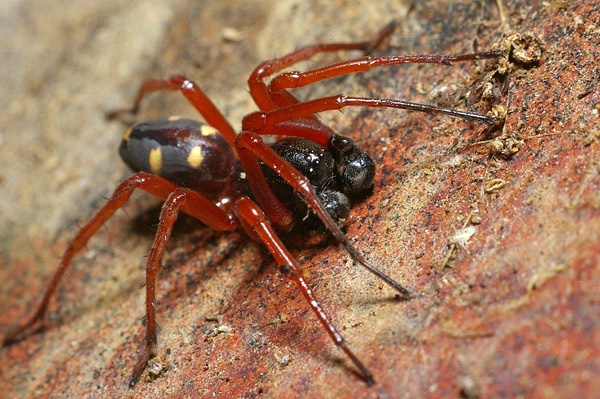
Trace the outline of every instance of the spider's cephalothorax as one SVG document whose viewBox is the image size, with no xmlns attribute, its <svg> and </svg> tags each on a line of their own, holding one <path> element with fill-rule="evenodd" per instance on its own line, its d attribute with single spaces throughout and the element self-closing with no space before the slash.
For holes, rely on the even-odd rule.
<svg viewBox="0 0 600 399">
<path fill-rule="evenodd" d="M 72 259 L 111 215 L 125 203 L 135 189 L 141 189 L 164 200 L 157 230 L 146 264 L 146 333 L 145 344 L 130 380 L 131 387 L 138 381 L 157 342 L 155 303 L 156 278 L 173 225 L 180 210 L 218 231 L 232 231 L 241 227 L 252 238 L 264 243 L 284 274 L 294 282 L 327 332 L 359 370 L 368 384 L 373 384 L 374 380 L 367 367 L 355 356 L 331 322 L 304 278 L 299 263 L 277 236 L 274 226 L 284 231 L 306 221 L 309 214 L 318 219 L 354 260 L 393 288 L 402 300 L 410 297 L 409 291 L 369 263 L 349 241 L 338 225 L 349 216 L 352 197 L 372 188 L 375 169 L 374 161 L 347 137 L 339 135 L 321 123 L 315 114 L 350 106 L 398 108 L 453 116 L 493 124 L 494 120 L 488 116 L 392 99 L 334 96 L 301 102 L 287 90 L 342 75 L 365 71 L 376 67 L 415 63 L 446 64 L 497 57 L 500 53 L 488 52 L 454 56 L 426 55 L 363 57 L 303 72 L 280 72 L 319 53 L 347 50 L 369 51 L 393 31 L 393 22 L 366 42 L 323 44 L 305 47 L 281 57 L 261 63 L 252 73 L 248 81 L 250 92 L 260 111 L 244 116 L 241 133 L 237 133 L 197 84 L 181 75 L 164 80 L 148 80 L 141 85 L 131 110 L 112 112 L 112 117 L 128 112 L 136 113 L 144 96 L 154 91 L 179 90 L 203 117 L 206 123 L 177 118 L 155 119 L 137 124 L 124 135 L 120 150 L 122 157 L 137 173 L 122 182 L 105 205 L 79 231 L 67 249 L 35 313 L 15 331 L 4 337 L 3 345 L 14 343 L 43 321 L 51 298 Z M 284 137 L 269 146 L 262 141 L 263 134 Z M 264 79 L 275 75 L 268 84 Z"/>
<path fill-rule="evenodd" d="M 349 196 L 361 193 L 368 190 L 372 187 L 375 174 L 375 165 L 370 156 L 353 144 L 350 138 L 334 134 L 327 148 L 309 140 L 295 137 L 283 139 L 272 144 L 271 148 L 288 163 L 308 178 L 316 193 L 319 200 L 333 219 L 339 224 L 344 222 L 349 215 L 351 204 Z M 299 195 L 272 170 L 267 167 L 263 167 L 263 171 L 271 187 L 279 199 L 292 210 L 297 220 L 305 220 L 307 214 L 310 210 L 303 198 Z M 342 143 L 344 147 L 340 148 Z"/>
</svg>

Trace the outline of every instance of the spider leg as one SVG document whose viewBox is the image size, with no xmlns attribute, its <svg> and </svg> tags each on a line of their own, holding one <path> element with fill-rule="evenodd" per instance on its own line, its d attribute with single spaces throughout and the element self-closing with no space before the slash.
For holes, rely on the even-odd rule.
<svg viewBox="0 0 600 399">
<path fill-rule="evenodd" d="M 267 128 L 292 119 L 300 118 L 320 112 L 334 110 L 338 110 L 350 106 L 356 106 L 376 108 L 393 108 L 424 112 L 431 114 L 442 114 L 482 122 L 492 126 L 496 123 L 495 119 L 489 116 L 476 113 L 443 108 L 435 106 L 404 101 L 395 99 L 377 98 L 351 97 L 342 95 L 336 95 L 307 101 L 268 112 L 263 112 L 259 111 L 246 115 L 242 122 L 242 130 L 260 132 Z"/>
<path fill-rule="evenodd" d="M 342 335 L 338 332 L 321 306 L 315 297 L 310 286 L 302 277 L 301 268 L 299 264 L 278 237 L 261 209 L 249 197 L 242 197 L 236 201 L 234 209 L 245 230 L 252 236 L 258 236 L 276 260 L 282 272 L 296 284 L 318 318 L 337 346 L 340 347 L 360 371 L 368 385 L 373 385 L 374 381 L 372 374 L 348 347 Z"/>
<path fill-rule="evenodd" d="M 245 172 L 247 180 L 256 200 L 264 209 L 273 223 L 283 230 L 289 230 L 293 227 L 294 221 L 293 215 L 290 211 L 277 197 L 268 183 L 260 166 L 257 158 L 252 151 L 247 149 L 243 145 L 238 144 L 238 140 L 247 134 L 243 133 L 238 136 L 236 143 L 239 158 Z M 303 176 L 276 154 L 276 157 L 280 159 L 287 167 L 292 169 L 306 180 Z M 262 144 L 262 139 L 258 139 Z"/>
<path fill-rule="evenodd" d="M 241 161 L 247 174 L 248 182 L 257 201 L 265 211 L 271 220 L 277 220 L 277 215 L 273 215 L 273 203 L 279 201 L 270 188 L 258 164 L 257 158 L 261 160 L 279 175 L 297 192 L 303 197 L 311 208 L 338 242 L 342 244 L 353 259 L 385 282 L 401 294 L 403 300 L 411 297 L 410 292 L 368 262 L 350 242 L 337 224 L 331 217 L 319 200 L 313 188 L 307 178 L 281 158 L 276 152 L 263 142 L 257 134 L 250 132 L 242 132 L 236 141 Z"/>
<path fill-rule="evenodd" d="M 192 190 L 178 187 L 169 194 L 162 207 L 157 230 L 148 258 L 146 269 L 146 337 L 144 347 L 130 379 L 129 386 L 133 387 L 137 382 L 145 369 L 148 361 L 157 342 L 155 306 L 156 293 L 155 292 L 157 275 L 161 267 L 161 263 L 167 243 L 171 235 L 174 224 L 180 211 L 187 213 L 203 222 L 213 229 L 221 231 L 232 231 L 238 226 L 237 222 L 224 211 L 219 208 L 202 195 Z"/>
<path fill-rule="evenodd" d="M 51 299 L 61 279 L 71 262 L 73 256 L 83 249 L 88 241 L 105 222 L 126 202 L 135 189 L 140 189 L 163 199 L 167 198 L 169 194 L 175 190 L 176 186 L 172 183 L 155 175 L 141 172 L 130 177 L 122 182 L 105 205 L 81 228 L 64 253 L 59 266 L 33 316 L 15 330 L 3 338 L 2 346 L 6 346 L 19 340 L 30 329 L 36 324 L 42 322 L 48 308 Z M 195 217 L 200 218 L 203 222 L 216 228 L 222 228 L 232 223 L 228 215 L 220 215 L 216 212 L 223 212 L 209 201 L 201 205 L 216 208 L 207 215 L 198 215 L 198 211 L 188 206 L 184 206 L 184 211 Z"/>
<path fill-rule="evenodd" d="M 303 72 L 285 72 L 273 78 L 269 85 L 269 91 L 271 95 L 275 95 L 287 89 L 302 87 L 320 81 L 343 75 L 369 71 L 374 68 L 412 63 L 432 63 L 446 65 L 450 65 L 454 62 L 470 61 L 493 58 L 498 58 L 503 53 L 491 51 L 454 56 L 446 55 L 400 55 L 373 57 L 366 57 L 350 60 Z"/>
<path fill-rule="evenodd" d="M 134 100 L 133 106 L 129 109 L 113 111 L 108 114 L 108 119 L 113 119 L 118 117 L 124 113 L 138 113 L 142 99 L 149 94 L 156 91 L 174 91 L 179 90 L 186 98 L 191 105 L 200 113 L 207 123 L 219 131 L 232 147 L 235 148 L 234 144 L 236 132 L 223 115 L 214 104 L 197 84 L 183 76 L 174 76 L 167 79 L 151 80 L 147 80 L 142 83 Z"/>
<path fill-rule="evenodd" d="M 259 108 L 263 111 L 270 111 L 280 107 L 291 105 L 299 102 L 293 95 L 284 90 L 280 90 L 276 93 L 273 93 L 270 87 L 265 83 L 264 79 L 298 62 L 312 58 L 315 54 L 329 52 L 340 51 L 357 50 L 367 52 L 371 50 L 375 47 L 386 37 L 390 35 L 396 26 L 396 22 L 392 21 L 368 40 L 363 42 L 349 43 L 334 43 L 313 45 L 304 47 L 278 58 L 273 59 L 263 62 L 256 67 L 248 79 L 248 83 L 252 97 Z"/>
<path fill-rule="evenodd" d="M 17 341 L 25 331 L 38 322 L 42 320 L 46 312 L 51 298 L 54 293 L 59 282 L 69 265 L 74 255 L 81 250 L 95 233 L 106 221 L 111 216 L 125 203 L 135 189 L 138 188 L 149 191 L 158 192 L 162 191 L 171 192 L 174 188 L 172 183 L 165 181 L 162 186 L 148 179 L 143 175 L 134 175 L 121 183 L 114 192 L 112 196 L 108 201 L 92 218 L 88 223 L 81 228 L 64 253 L 58 269 L 55 273 L 45 293 L 41 302 L 33 316 L 16 330 L 4 337 L 3 342 L 3 346 Z"/>
</svg>

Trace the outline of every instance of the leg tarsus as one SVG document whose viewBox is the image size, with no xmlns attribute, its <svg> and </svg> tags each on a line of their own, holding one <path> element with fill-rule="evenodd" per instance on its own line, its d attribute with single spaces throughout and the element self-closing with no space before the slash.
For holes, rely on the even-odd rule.
<svg viewBox="0 0 600 399">
<path fill-rule="evenodd" d="M 40 311 L 40 307 L 36 313 L 36 314 L 25 323 L 10 333 L 5 336 L 2 341 L 2 347 L 10 346 L 21 341 L 27 336 L 26 332 L 29 330 L 32 335 L 44 329 L 43 316 L 45 308 L 39 316 Z M 38 323 L 40 324 L 35 328 L 30 328 Z"/>
<path fill-rule="evenodd" d="M 290 280 L 294 281 L 311 306 L 313 310 L 317 315 L 322 324 L 325 326 L 327 331 L 334 341 L 336 345 L 342 349 L 360 371 L 365 382 L 371 387 L 374 383 L 374 378 L 372 374 L 367 368 L 354 354 L 347 346 L 343 337 L 337 331 L 330 321 L 322 308 L 315 298 L 310 287 L 301 275 L 299 267 L 287 264 L 280 267 L 283 272 Z"/>
<path fill-rule="evenodd" d="M 154 344 L 150 344 L 146 343 L 143 351 L 134 368 L 131 376 L 129 382 L 129 388 L 133 388 L 139 380 L 142 374 L 145 370 L 151 357 Z"/>
</svg>

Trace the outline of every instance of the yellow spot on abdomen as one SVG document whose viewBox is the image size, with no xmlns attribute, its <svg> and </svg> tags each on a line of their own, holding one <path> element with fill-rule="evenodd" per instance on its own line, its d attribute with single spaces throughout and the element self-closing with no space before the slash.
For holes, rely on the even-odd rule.
<svg viewBox="0 0 600 399">
<path fill-rule="evenodd" d="M 150 150 L 149 157 L 149 159 L 150 171 L 155 174 L 159 174 L 161 170 L 162 166 L 162 154 L 161 147 L 157 147 Z"/>
<path fill-rule="evenodd" d="M 187 158 L 188 163 L 191 167 L 195 168 L 199 168 L 201 165 L 203 161 L 204 156 L 202 154 L 202 150 L 200 146 L 196 146 L 191 149 L 191 150 Z"/>
<path fill-rule="evenodd" d="M 122 137 L 123 142 L 124 141 L 128 141 L 129 138 L 132 133 L 133 128 L 129 128 Z"/>
<path fill-rule="evenodd" d="M 211 126 L 207 125 L 202 125 L 200 128 L 201 135 L 204 136 L 210 136 L 219 133 L 218 130 Z"/>
</svg>

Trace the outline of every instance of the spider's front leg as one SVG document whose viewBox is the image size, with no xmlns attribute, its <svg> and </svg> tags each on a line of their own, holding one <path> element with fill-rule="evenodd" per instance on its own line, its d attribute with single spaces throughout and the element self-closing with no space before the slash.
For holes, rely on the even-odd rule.
<svg viewBox="0 0 600 399">
<path fill-rule="evenodd" d="M 492 117 L 477 113 L 444 108 L 426 104 L 415 103 L 396 99 L 378 98 L 353 97 L 342 95 L 333 96 L 315 99 L 267 112 L 256 112 L 246 115 L 242 122 L 242 130 L 256 132 L 260 134 L 271 134 L 272 129 L 278 125 L 290 120 L 321 112 L 336 110 L 348 107 L 392 108 L 423 112 L 436 115 L 436 114 L 447 115 L 473 121 L 483 122 L 490 126 L 494 125 L 498 122 Z"/>
<path fill-rule="evenodd" d="M 243 227 L 248 234 L 253 237 L 258 237 L 264 244 L 272 255 L 276 260 L 282 272 L 296 284 L 323 326 L 336 344 L 347 355 L 360 371 L 368 385 L 374 385 L 374 380 L 373 375 L 348 347 L 343 337 L 336 329 L 314 295 L 310 286 L 302 276 L 301 268 L 298 262 L 287 249 L 276 234 L 263 211 L 248 197 L 242 197 L 235 202 L 235 211 Z"/>
</svg>

